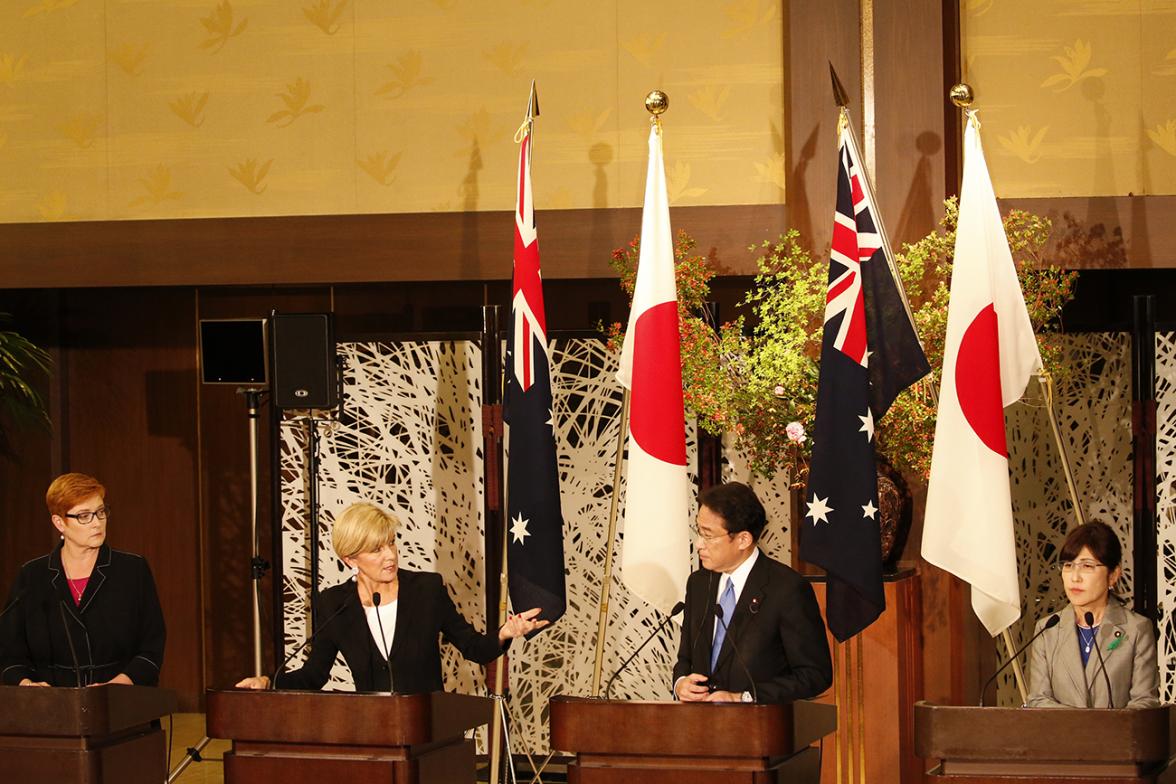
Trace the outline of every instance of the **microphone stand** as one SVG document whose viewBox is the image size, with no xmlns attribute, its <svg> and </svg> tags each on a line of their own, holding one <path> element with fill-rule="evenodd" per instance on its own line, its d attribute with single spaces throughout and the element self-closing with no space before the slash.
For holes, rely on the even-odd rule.
<svg viewBox="0 0 1176 784">
<path fill-rule="evenodd" d="M 382 598 L 380 592 L 373 592 L 371 597 L 380 633 L 382 652 L 386 658 L 386 667 L 389 680 L 389 695 L 394 694 L 392 669 L 392 664 L 390 658 L 390 649 L 387 643 L 379 610 Z"/>
<path fill-rule="evenodd" d="M 725 639 L 730 639 L 733 651 L 748 680 L 750 694 L 751 692 L 753 702 L 758 702 L 758 696 L 754 680 L 739 650 L 735 639 L 731 636 L 729 628 L 724 618 L 724 611 L 720 604 L 716 603 L 714 608 L 716 617 L 723 627 L 725 635 Z M 714 677 L 713 671 L 710 677 Z"/>
<path fill-rule="evenodd" d="M 1017 662 L 1020 655 L 1026 650 L 1046 631 L 1058 625 L 1060 621 L 1060 614 L 1054 613 L 1046 622 L 1040 630 L 1035 634 L 1023 645 L 1018 649 L 1003 663 L 983 685 L 980 695 L 979 707 L 984 707 L 984 696 L 987 689 L 1001 672 L 1011 664 Z M 1023 696 L 1023 700 L 1027 702 L 1027 696 Z"/>
<path fill-rule="evenodd" d="M 630 655 L 612 675 L 608 681 L 605 688 L 603 699 L 608 700 L 610 695 L 611 687 L 616 678 L 651 641 L 659 634 L 669 621 L 685 608 L 685 603 L 679 602 L 637 649 Z"/>
<path fill-rule="evenodd" d="M 1108 707 L 1112 709 L 1114 708 L 1113 694 L 1109 677 L 1105 667 L 1105 661 L 1102 655 L 1100 646 L 1096 632 L 1095 639 L 1091 641 L 1100 662 L 1100 668 L 1104 677 L 1108 692 Z M 1092 612 L 1087 611 L 1084 616 L 1084 620 L 1089 628 L 1094 628 L 1094 618 Z M 1088 706 L 1090 703 L 1090 689 L 1088 685 L 1087 693 L 1088 692 L 1087 698 Z"/>
<path fill-rule="evenodd" d="M 83 686 L 81 678 L 79 661 L 73 639 L 70 631 L 66 609 L 65 600 L 59 600 L 59 609 L 64 630 L 74 666 L 76 685 L 79 689 Z"/>
</svg>

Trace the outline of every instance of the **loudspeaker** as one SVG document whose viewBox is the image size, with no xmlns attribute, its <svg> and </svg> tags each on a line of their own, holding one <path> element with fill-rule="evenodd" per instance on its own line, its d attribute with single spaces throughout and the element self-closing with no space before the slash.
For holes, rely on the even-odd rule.
<svg viewBox="0 0 1176 784">
<path fill-rule="evenodd" d="M 228 384 L 259 387 L 265 387 L 268 383 L 266 360 L 267 353 L 265 323 L 263 319 L 211 319 L 199 321 L 199 339 L 201 378 L 204 384 Z"/>
<path fill-rule="evenodd" d="M 336 343 L 334 334 L 333 315 L 329 313 L 299 314 L 274 314 L 270 318 L 272 394 L 273 405 L 283 409 L 332 409 L 338 404 L 338 371 L 336 361 Z"/>
</svg>

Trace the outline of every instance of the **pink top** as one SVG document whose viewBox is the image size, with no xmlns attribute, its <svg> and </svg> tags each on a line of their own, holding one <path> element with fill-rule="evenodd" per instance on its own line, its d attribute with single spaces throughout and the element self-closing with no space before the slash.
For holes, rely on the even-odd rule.
<svg viewBox="0 0 1176 784">
<path fill-rule="evenodd" d="M 84 594 L 90 577 L 78 579 L 67 579 L 70 588 L 70 592 L 76 605 L 80 606 L 81 599 Z"/>
</svg>

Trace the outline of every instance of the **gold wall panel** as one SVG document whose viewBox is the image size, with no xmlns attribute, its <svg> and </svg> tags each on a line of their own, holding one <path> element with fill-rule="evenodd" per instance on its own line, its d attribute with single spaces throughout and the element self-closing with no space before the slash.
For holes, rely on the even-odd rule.
<svg viewBox="0 0 1176 784">
<path fill-rule="evenodd" d="M 975 86 L 987 156 L 998 197 L 1029 197 L 1153 195 L 1176 195 L 1176 0 L 1038 0 L 1028 3 L 1005 0 L 962 0 L 964 78 Z"/>
<path fill-rule="evenodd" d="M 638 207 L 642 199 L 648 122 L 642 98 L 657 86 L 672 96 L 665 141 L 671 202 L 678 205 L 781 204 L 784 200 L 782 0 L 648 2 L 548 0 L 379 2 L 358 0 L 5 0 L 0 3 L 0 222 L 497 210 L 513 208 L 517 152 L 512 137 L 524 113 L 531 78 L 537 79 L 542 113 L 536 128 L 535 189 L 538 208 Z"/>
</svg>

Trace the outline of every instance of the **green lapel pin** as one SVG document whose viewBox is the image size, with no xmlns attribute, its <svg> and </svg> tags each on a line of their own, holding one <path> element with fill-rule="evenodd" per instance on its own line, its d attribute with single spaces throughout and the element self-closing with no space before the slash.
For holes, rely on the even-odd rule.
<svg viewBox="0 0 1176 784">
<path fill-rule="evenodd" d="M 1109 652 L 1113 651 L 1119 647 L 1122 643 L 1124 638 L 1122 637 L 1120 632 L 1117 632 L 1115 638 L 1108 644 L 1107 651 Z"/>
</svg>

